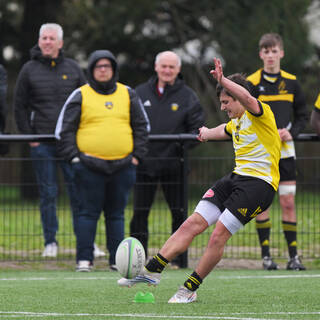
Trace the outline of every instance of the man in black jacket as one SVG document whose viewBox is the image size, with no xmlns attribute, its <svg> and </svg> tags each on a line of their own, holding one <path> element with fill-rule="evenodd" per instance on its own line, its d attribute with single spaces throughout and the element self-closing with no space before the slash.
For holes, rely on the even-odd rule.
<svg viewBox="0 0 320 320">
<path fill-rule="evenodd" d="M 148 122 L 142 105 L 135 91 L 127 86 L 117 81 L 118 77 L 118 69 L 116 60 L 113 54 L 107 50 L 97 50 L 90 55 L 88 66 L 88 84 L 82 86 L 73 92 L 62 109 L 56 128 L 56 136 L 59 140 L 58 149 L 61 155 L 67 160 L 71 162 L 75 173 L 76 188 L 79 196 L 80 208 L 76 221 L 77 251 L 77 271 L 90 271 L 93 264 L 94 254 L 94 241 L 98 219 L 104 210 L 106 230 L 106 240 L 109 253 L 109 264 L 111 270 L 115 270 L 115 256 L 117 248 L 124 237 L 124 212 L 130 191 L 136 179 L 136 166 L 145 157 L 148 134 Z"/>
<path fill-rule="evenodd" d="M 169 134 L 192 133 L 197 134 L 199 128 L 203 126 L 204 122 L 204 113 L 199 100 L 195 92 L 185 84 L 180 75 L 181 63 L 180 57 L 172 51 L 164 51 L 157 55 L 155 61 L 155 70 L 157 74 L 149 79 L 149 81 L 138 86 L 136 90 L 142 101 L 149 118 L 151 126 L 151 134 Z M 148 257 L 148 218 L 151 206 L 154 200 L 158 183 L 160 183 L 166 200 L 171 211 L 172 219 L 172 233 L 176 231 L 183 221 L 182 202 L 181 195 L 180 162 L 181 150 L 176 142 L 166 142 L 153 142 L 148 144 L 148 152 L 146 161 L 139 165 L 137 173 L 137 181 L 134 191 L 134 214 L 130 226 L 130 230 L 131 236 L 135 237 L 141 241 L 145 249 L 146 255 Z M 179 256 L 172 264 L 178 267 L 181 267 L 181 258 Z"/>
<path fill-rule="evenodd" d="M 48 22 L 40 27 L 38 44 L 31 49 L 31 60 L 24 64 L 17 80 L 14 98 L 14 109 L 17 126 L 21 134 L 54 134 L 57 120 L 62 107 L 71 92 L 86 82 L 83 72 L 75 61 L 65 57 L 62 50 L 63 42 L 63 31 L 60 25 Z M 56 201 L 58 193 L 57 178 L 57 164 L 61 166 L 67 185 L 73 216 L 78 206 L 73 180 L 73 175 L 70 164 L 64 161 L 57 161 L 56 145 L 52 143 L 31 142 L 31 155 L 39 189 L 41 218 L 45 243 L 45 248 L 42 254 L 43 257 L 55 257 L 57 253 L 57 246 L 56 233 L 58 229 L 58 223 L 56 213 Z"/>
</svg>

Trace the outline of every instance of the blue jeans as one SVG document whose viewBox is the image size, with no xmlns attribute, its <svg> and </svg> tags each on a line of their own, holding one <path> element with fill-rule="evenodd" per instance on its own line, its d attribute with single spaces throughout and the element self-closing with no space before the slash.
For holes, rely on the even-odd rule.
<svg viewBox="0 0 320 320">
<path fill-rule="evenodd" d="M 136 177 L 136 166 L 132 164 L 110 175 L 91 170 L 80 162 L 72 165 L 75 173 L 75 177 L 80 205 L 79 211 L 76 219 L 77 241 L 77 261 L 83 260 L 94 261 L 93 248 L 98 220 L 102 211 L 104 211 L 106 231 L 106 238 L 107 248 L 109 252 L 109 264 L 115 264 L 115 254 L 118 246 L 124 237 L 124 210 L 127 204 L 130 191 L 135 183 Z"/>
<path fill-rule="evenodd" d="M 61 160 L 57 160 L 58 157 L 55 144 L 42 143 L 36 147 L 31 147 L 30 153 L 32 160 L 38 186 L 40 199 L 40 204 L 41 220 L 43 229 L 45 244 L 46 245 L 53 242 L 57 243 L 56 236 L 58 229 L 58 221 L 56 213 L 56 202 L 58 194 L 57 171 L 58 164 L 61 167 L 64 177 L 70 201 L 73 218 L 73 227 L 74 225 L 74 218 L 79 206 L 77 195 L 74 182 L 74 176 L 72 168 L 68 162 Z"/>
</svg>

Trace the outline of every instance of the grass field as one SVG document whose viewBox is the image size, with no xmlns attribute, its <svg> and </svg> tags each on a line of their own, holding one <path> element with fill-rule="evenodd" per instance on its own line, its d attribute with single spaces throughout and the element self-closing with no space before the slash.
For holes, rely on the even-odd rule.
<svg viewBox="0 0 320 320">
<path fill-rule="evenodd" d="M 156 288 L 141 285 L 131 288 L 118 288 L 116 281 L 119 277 L 117 273 L 106 271 L 97 271 L 89 273 L 77 273 L 73 271 L 61 271 L 54 270 L 46 271 L 10 270 L 2 269 L 0 275 L 0 319 L 65 319 L 70 320 L 79 319 L 83 320 L 94 319 L 100 320 L 111 319 L 208 319 L 248 319 L 252 320 L 273 319 L 320 319 L 320 271 L 297 272 L 281 271 L 269 272 L 261 270 L 217 270 L 208 276 L 198 291 L 198 302 L 186 305 L 173 305 L 167 304 L 168 299 L 172 296 L 192 270 L 165 270 L 160 285 Z M 134 303 L 133 298 L 138 291 L 154 293 L 155 303 L 148 304 Z"/>
</svg>

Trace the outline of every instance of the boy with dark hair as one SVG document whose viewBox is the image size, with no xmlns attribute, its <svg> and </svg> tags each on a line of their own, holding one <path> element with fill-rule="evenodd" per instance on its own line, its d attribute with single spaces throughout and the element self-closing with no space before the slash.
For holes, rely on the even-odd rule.
<svg viewBox="0 0 320 320">
<path fill-rule="evenodd" d="M 284 56 L 283 41 L 280 35 L 275 33 L 267 33 L 262 36 L 259 42 L 259 55 L 263 63 L 263 67 L 252 74 L 247 79 L 251 86 L 252 95 L 261 101 L 269 104 L 274 114 L 276 121 L 281 141 L 281 158 L 279 164 L 280 175 L 279 194 L 280 204 L 282 211 L 282 227 L 287 242 L 289 254 L 289 260 L 287 266 L 287 270 L 306 270 L 297 254 L 297 221 L 295 209 L 296 177 L 295 150 L 293 139 L 296 138 L 304 127 L 308 119 L 305 98 L 298 81 L 295 75 L 290 74 L 280 69 L 280 64 L 281 60 Z M 279 269 L 277 265 L 272 259 L 269 246 L 271 223 L 269 215 L 269 210 L 267 210 L 256 218 L 256 226 L 260 243 L 264 269 L 269 270 L 274 270 Z"/>
<path fill-rule="evenodd" d="M 219 83 L 217 90 L 221 105 L 221 110 L 226 112 L 231 120 L 211 129 L 204 127 L 200 128 L 198 139 L 202 142 L 209 140 L 222 140 L 228 138 L 232 138 L 235 154 L 236 165 L 233 172 L 220 179 L 203 195 L 194 212 L 166 242 L 159 252 L 147 264 L 140 275 L 133 279 L 123 278 L 117 281 L 120 286 L 131 286 L 137 283 L 159 284 L 161 273 L 167 264 L 178 255 L 187 250 L 195 236 L 203 232 L 212 224 L 216 224 L 205 251 L 193 273 L 187 279 L 168 303 L 190 303 L 196 300 L 196 291 L 204 279 L 222 258 L 225 245 L 230 237 L 251 220 L 269 207 L 278 187 L 279 177 L 280 140 L 273 113 L 268 105 L 259 101 L 248 92 L 245 78 L 239 73 L 228 78 L 224 77 L 220 59 L 214 59 L 215 69 L 210 72 Z"/>
</svg>

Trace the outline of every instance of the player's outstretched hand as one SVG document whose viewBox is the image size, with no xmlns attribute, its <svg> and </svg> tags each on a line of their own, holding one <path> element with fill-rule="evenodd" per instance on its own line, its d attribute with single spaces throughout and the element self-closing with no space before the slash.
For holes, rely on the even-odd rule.
<svg viewBox="0 0 320 320">
<path fill-rule="evenodd" d="M 223 76 L 223 70 L 222 65 L 220 59 L 216 58 L 213 59 L 215 65 L 215 69 L 212 69 L 210 72 L 215 79 L 220 83 Z"/>
<path fill-rule="evenodd" d="M 199 128 L 199 133 L 197 137 L 197 138 L 200 142 L 204 142 L 208 141 L 208 130 L 209 130 L 208 128 L 203 126 L 204 127 Z"/>
</svg>

